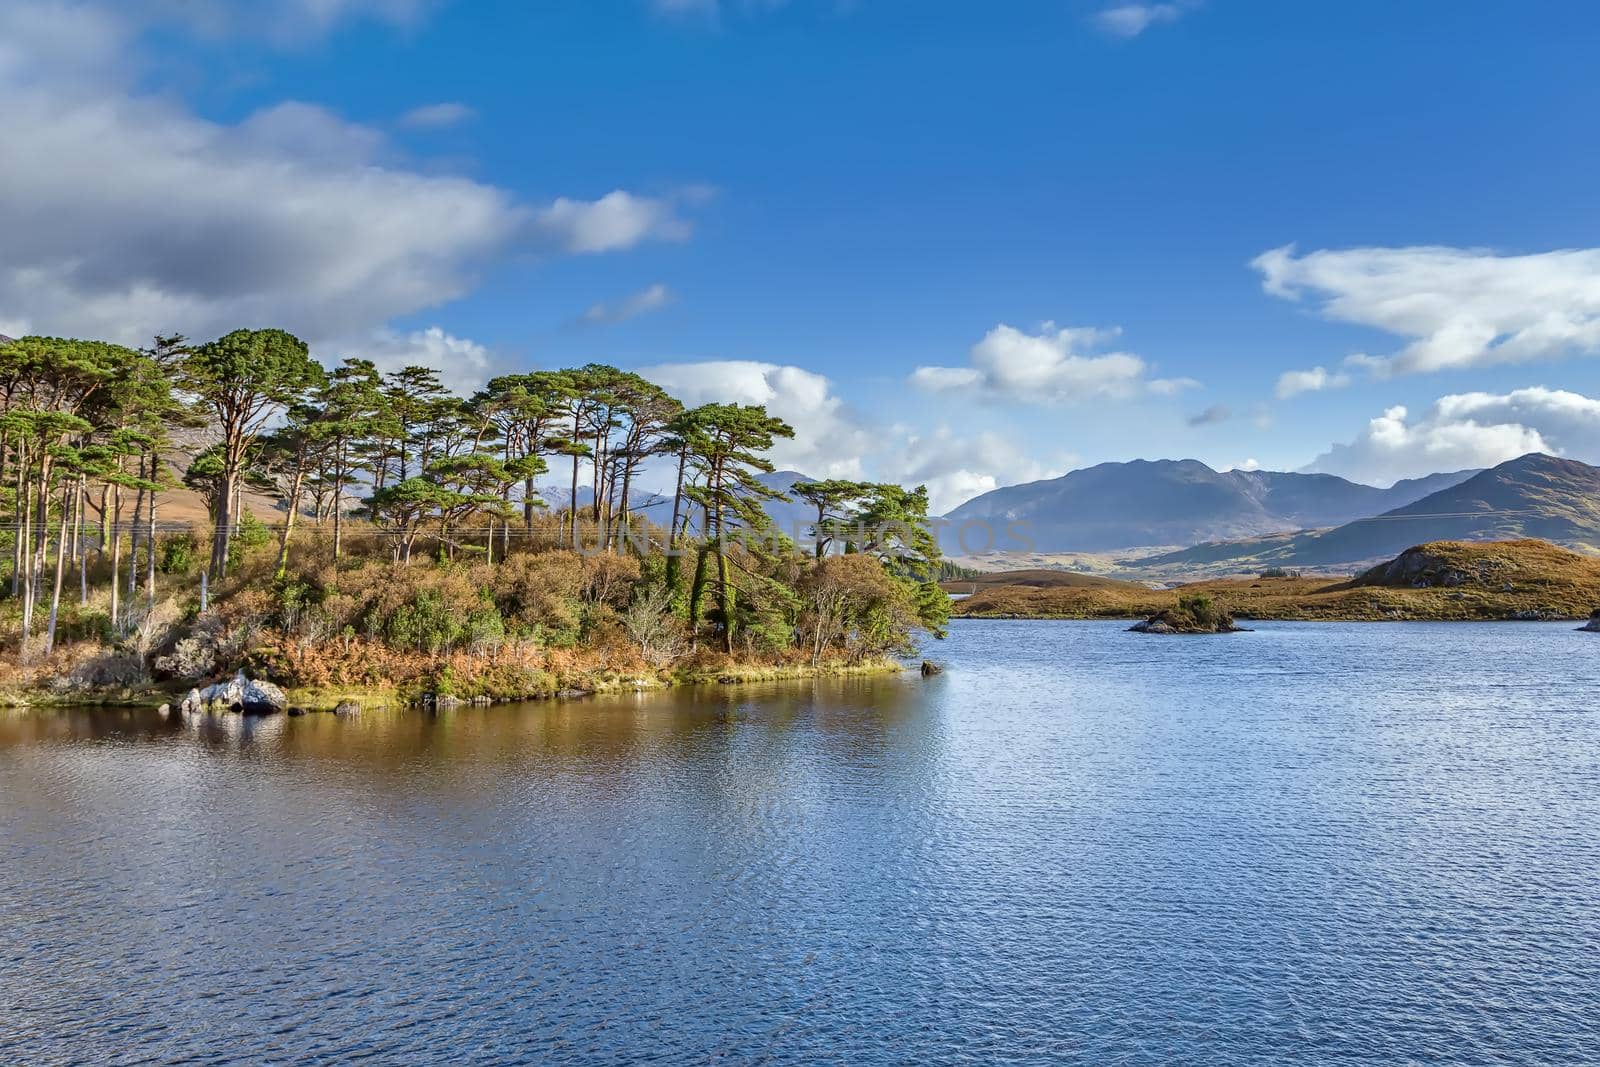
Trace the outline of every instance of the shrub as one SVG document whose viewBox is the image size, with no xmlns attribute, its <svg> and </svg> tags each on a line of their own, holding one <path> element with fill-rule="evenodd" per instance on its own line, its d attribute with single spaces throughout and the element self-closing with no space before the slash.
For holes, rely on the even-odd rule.
<svg viewBox="0 0 1600 1067">
<path fill-rule="evenodd" d="M 251 511 L 245 510 L 240 516 L 232 537 L 229 539 L 228 564 L 229 568 L 237 568 L 251 552 L 271 542 L 272 534 L 268 527 L 254 516 Z"/>
<path fill-rule="evenodd" d="M 515 554 L 494 568 L 492 579 L 496 602 L 503 618 L 520 631 L 539 635 L 549 644 L 565 648 L 577 642 L 583 627 L 583 598 L 587 585 L 582 558 L 573 551 L 559 550 L 547 552 Z"/>
<path fill-rule="evenodd" d="M 1211 597 L 1204 594 L 1195 594 L 1188 596 L 1179 596 L 1177 608 L 1178 612 L 1188 616 L 1199 626 L 1208 628 L 1217 626 L 1222 616 Z"/>
<path fill-rule="evenodd" d="M 168 536 L 159 542 L 158 570 L 166 574 L 187 574 L 192 570 L 198 547 L 198 542 L 193 531 Z"/>
<path fill-rule="evenodd" d="M 638 647 L 641 656 L 653 666 L 662 667 L 680 654 L 686 643 L 681 624 L 673 615 L 673 595 L 665 585 L 652 585 L 641 590 L 622 617 L 622 626 L 628 640 Z"/>
</svg>

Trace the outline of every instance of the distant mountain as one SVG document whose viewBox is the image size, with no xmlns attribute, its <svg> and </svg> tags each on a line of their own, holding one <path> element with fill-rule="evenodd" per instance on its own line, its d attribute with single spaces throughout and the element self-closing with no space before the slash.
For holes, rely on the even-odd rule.
<svg viewBox="0 0 1600 1067">
<path fill-rule="evenodd" d="M 1466 471 L 1404 481 L 1384 490 L 1331 475 L 1256 471 L 1219 472 L 1196 460 L 1141 460 L 1123 463 L 1105 463 L 1056 478 L 997 489 L 960 505 L 946 516 L 954 525 L 943 533 L 947 553 L 959 552 L 958 526 L 976 521 L 989 523 L 1000 538 L 1007 523 L 1023 522 L 1037 552 L 1090 552 L 1235 539 L 1340 524 L 1405 505 L 1478 473 Z"/>
<path fill-rule="evenodd" d="M 792 470 L 784 470 L 757 476 L 757 480 L 769 488 L 788 496 L 788 501 L 767 501 L 763 506 L 769 518 L 780 531 L 792 538 L 796 536 L 797 528 L 801 539 L 808 538 L 810 526 L 815 522 L 815 508 L 790 492 L 796 483 L 809 482 L 820 480 Z"/>
<path fill-rule="evenodd" d="M 1332 528 L 1248 540 L 1201 544 L 1186 550 L 1129 561 L 1142 569 L 1238 570 L 1272 566 L 1326 567 L 1356 564 L 1394 556 L 1416 544 L 1432 541 L 1479 541 L 1536 538 L 1591 552 L 1600 552 L 1600 469 L 1581 462 L 1534 453 L 1507 462 L 1403 506 Z"/>
</svg>

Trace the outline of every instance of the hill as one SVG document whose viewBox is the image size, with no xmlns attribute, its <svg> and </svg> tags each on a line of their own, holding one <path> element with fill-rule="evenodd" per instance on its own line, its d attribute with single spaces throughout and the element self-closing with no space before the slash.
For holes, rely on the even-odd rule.
<svg viewBox="0 0 1600 1067">
<path fill-rule="evenodd" d="M 1534 453 L 1507 462 L 1406 505 L 1332 528 L 1240 541 L 1206 543 L 1188 549 L 1128 561 L 1128 565 L 1148 574 L 1259 570 L 1269 567 L 1348 567 L 1390 557 L 1415 544 L 1429 540 L 1484 541 L 1536 538 L 1588 552 L 1600 552 L 1600 469 L 1580 462 Z"/>
<path fill-rule="evenodd" d="M 1104 463 L 1056 478 L 997 489 L 960 505 L 945 517 L 954 525 L 943 537 L 947 554 L 961 554 L 958 532 L 961 523 L 984 522 L 1001 532 L 1007 523 L 1022 523 L 1037 552 L 1092 552 L 1237 539 L 1339 524 L 1404 506 L 1477 473 L 1465 471 L 1400 482 L 1384 490 L 1331 475 L 1238 470 L 1219 472 L 1196 460 L 1141 460 L 1123 463 Z"/>
<path fill-rule="evenodd" d="M 1205 596 L 1241 619 L 1324 620 L 1458 620 L 1585 619 L 1600 602 L 1600 561 L 1535 539 L 1494 542 L 1433 542 L 1412 547 L 1352 580 L 1326 577 L 1215 579 L 1190 583 L 1168 590 L 1049 587 L 993 584 L 954 604 L 953 614 L 966 617 L 1095 618 L 1135 618 L 1174 608 L 1179 597 Z"/>
<path fill-rule="evenodd" d="M 958 594 L 975 594 L 982 590 L 1008 586 L 1036 589 L 1092 589 L 1119 590 L 1131 593 L 1148 592 L 1149 587 L 1141 584 L 1072 571 L 1048 569 L 1029 569 L 1025 570 L 987 572 L 970 578 L 956 579 L 941 583 L 947 592 Z"/>
</svg>

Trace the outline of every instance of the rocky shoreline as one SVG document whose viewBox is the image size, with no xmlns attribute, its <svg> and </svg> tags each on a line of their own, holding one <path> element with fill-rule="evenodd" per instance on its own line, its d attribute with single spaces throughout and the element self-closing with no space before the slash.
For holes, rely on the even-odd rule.
<svg viewBox="0 0 1600 1067">
<path fill-rule="evenodd" d="M 928 662 L 883 659 L 864 662 L 811 665 L 746 665 L 702 671 L 680 671 L 656 675 L 584 674 L 566 680 L 560 687 L 528 693 L 482 693 L 462 695 L 436 692 L 408 692 L 397 689 L 324 688 L 287 690 L 263 679 L 250 679 L 242 670 L 230 679 L 179 693 L 158 685 L 128 688 L 78 689 L 67 692 L 30 688 L 0 690 L 0 711 L 7 707 L 157 707 L 165 714 L 266 716 L 279 714 L 294 717 L 312 714 L 358 715 L 364 710 L 411 708 L 430 711 L 548 701 L 576 701 L 602 694 L 635 693 L 698 685 L 734 686 L 800 681 L 830 677 L 867 676 L 919 672 L 928 677 L 941 669 Z"/>
</svg>

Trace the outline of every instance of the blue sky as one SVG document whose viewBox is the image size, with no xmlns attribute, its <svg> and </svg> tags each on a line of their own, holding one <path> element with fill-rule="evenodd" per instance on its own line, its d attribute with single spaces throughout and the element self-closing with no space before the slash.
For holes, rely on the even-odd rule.
<svg viewBox="0 0 1600 1067">
<path fill-rule="evenodd" d="M 1193 456 L 1213 464 L 1326 469 L 1373 482 L 1497 461 L 1533 446 L 1600 461 L 1600 388 L 1590 354 L 1600 345 L 1600 227 L 1594 208 L 1600 10 L 1588 3 L 1338 2 L 891 2 L 887 0 L 606 0 L 533 4 L 500 0 L 139 0 L 124 4 L 14 0 L 0 18 L 0 197 L 0 328 L 138 339 L 159 328 L 202 336 L 230 325 L 283 325 L 311 339 L 319 355 L 443 361 L 464 387 L 500 369 L 601 360 L 644 370 L 693 399 L 766 400 L 801 432 L 776 459 L 808 471 L 927 481 L 944 507 L 976 491 L 1104 460 Z"/>
</svg>

